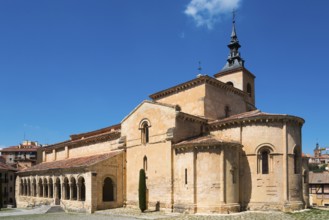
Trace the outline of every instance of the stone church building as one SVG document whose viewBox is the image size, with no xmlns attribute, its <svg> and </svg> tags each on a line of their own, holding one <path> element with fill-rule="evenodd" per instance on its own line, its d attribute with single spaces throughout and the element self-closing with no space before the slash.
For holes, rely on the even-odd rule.
<svg viewBox="0 0 329 220">
<path fill-rule="evenodd" d="M 302 167 L 302 155 L 301 131 L 304 120 L 299 117 L 283 114 L 271 114 L 262 112 L 255 107 L 255 76 L 245 68 L 244 62 L 239 53 L 240 46 L 233 21 L 233 29 L 228 47 L 230 51 L 225 67 L 212 77 L 207 75 L 199 75 L 194 79 L 150 95 L 151 100 L 143 101 L 124 118 L 120 124 L 94 131 L 70 136 L 70 140 L 44 147 L 42 153 L 42 163 L 19 172 L 16 182 L 16 198 L 18 207 L 23 207 L 44 204 L 60 205 L 67 210 L 90 212 L 97 210 L 127 206 L 138 206 L 138 194 L 139 170 L 143 168 L 146 172 L 147 196 L 148 207 L 153 209 L 157 204 L 162 209 L 192 213 L 226 213 L 247 210 L 280 210 L 285 211 L 303 209 L 307 203 L 305 186 L 308 173 Z"/>
</svg>

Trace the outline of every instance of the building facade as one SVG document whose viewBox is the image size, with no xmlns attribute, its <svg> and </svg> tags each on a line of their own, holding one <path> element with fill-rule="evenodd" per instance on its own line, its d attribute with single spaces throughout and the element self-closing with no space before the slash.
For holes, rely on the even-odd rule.
<svg viewBox="0 0 329 220">
<path fill-rule="evenodd" d="M 37 142 L 33 141 L 23 141 L 22 143 L 17 146 L 13 146 L 2 149 L 0 152 L 2 156 L 5 160 L 5 163 L 14 167 L 18 169 L 22 169 L 33 166 L 34 165 L 41 161 L 41 155 L 38 155 L 38 151 L 39 149 L 40 151 L 42 146 Z"/>
<path fill-rule="evenodd" d="M 16 203 L 15 200 L 15 174 L 17 170 L 11 166 L 0 161 L 0 179 L 1 185 L 0 183 L 1 189 L 1 195 L 2 199 L 0 201 L 2 201 L 2 204 L 0 204 L 1 207 L 6 207 L 11 206 L 9 207 L 14 207 Z"/>
<path fill-rule="evenodd" d="M 302 154 L 301 131 L 304 120 L 298 117 L 282 114 L 271 114 L 259 111 L 255 105 L 255 76 L 245 68 L 244 62 L 239 53 L 240 46 L 234 24 L 229 45 L 230 52 L 225 67 L 212 77 L 200 74 L 194 79 L 153 94 L 145 101 L 140 104 L 117 125 L 91 132 L 71 136 L 70 140 L 43 148 L 43 163 L 19 172 L 16 184 L 17 203 L 20 208 L 33 204 L 60 204 L 64 209 L 91 212 L 100 209 L 128 206 L 138 206 L 138 182 L 140 169 L 144 169 L 147 177 L 147 201 L 149 209 L 157 206 L 174 211 L 190 213 L 227 213 L 248 210 L 279 210 L 286 211 L 303 209 L 307 203 L 303 180 L 306 168 L 302 164 Z"/>
<path fill-rule="evenodd" d="M 309 188 L 310 204 L 313 206 L 329 206 L 329 171 L 324 171 L 326 172 L 310 172 L 309 177 Z"/>
</svg>

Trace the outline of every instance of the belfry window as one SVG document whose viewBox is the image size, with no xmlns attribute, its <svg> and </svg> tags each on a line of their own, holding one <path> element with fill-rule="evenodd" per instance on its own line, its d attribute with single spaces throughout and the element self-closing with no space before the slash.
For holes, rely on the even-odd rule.
<svg viewBox="0 0 329 220">
<path fill-rule="evenodd" d="M 146 121 L 144 122 L 143 123 L 141 127 L 141 141 L 143 145 L 144 143 L 144 145 L 148 143 L 149 143 L 149 126 L 147 122 Z"/>
<path fill-rule="evenodd" d="M 248 83 L 247 86 L 247 92 L 250 97 L 252 97 L 252 89 L 250 83 Z"/>
<path fill-rule="evenodd" d="M 224 107 L 226 108 L 224 109 L 225 111 L 225 117 L 229 117 L 230 115 L 230 111 L 231 111 L 229 106 L 228 105 Z"/>
<path fill-rule="evenodd" d="M 226 83 L 226 84 L 230 86 L 234 86 L 233 82 L 229 81 Z"/>
</svg>

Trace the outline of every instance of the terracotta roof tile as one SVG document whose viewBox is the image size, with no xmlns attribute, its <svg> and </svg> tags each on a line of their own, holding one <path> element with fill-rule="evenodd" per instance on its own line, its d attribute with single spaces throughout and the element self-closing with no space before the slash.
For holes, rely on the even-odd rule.
<svg viewBox="0 0 329 220">
<path fill-rule="evenodd" d="M 19 148 L 19 146 L 12 146 L 10 147 L 4 148 L 1 150 L 0 151 L 1 152 L 35 152 L 40 148 L 42 147 L 36 146 L 32 146 L 28 148 L 23 147 Z"/>
<path fill-rule="evenodd" d="M 223 144 L 240 145 L 240 143 L 232 141 L 224 141 L 220 139 L 219 139 L 212 135 L 207 135 L 209 136 L 205 136 L 193 138 L 177 143 L 172 146 L 176 147 L 180 147 L 196 145 L 201 146 L 205 145 L 208 146 L 220 145 Z"/>
<path fill-rule="evenodd" d="M 56 161 L 51 162 L 47 162 L 41 163 L 21 171 L 20 172 L 42 171 L 53 169 L 63 169 L 72 168 L 85 167 L 90 166 L 97 163 L 115 156 L 121 153 L 123 151 L 121 150 L 117 150 L 119 151 L 114 151 L 109 153 L 90 156 L 84 157 L 74 158 Z"/>
<path fill-rule="evenodd" d="M 15 171 L 17 170 L 13 167 L 7 164 L 0 162 L 0 170 L 10 170 Z"/>
<path fill-rule="evenodd" d="M 309 175 L 309 184 L 329 184 L 329 172 L 319 172 L 321 173 L 310 172 Z"/>
</svg>

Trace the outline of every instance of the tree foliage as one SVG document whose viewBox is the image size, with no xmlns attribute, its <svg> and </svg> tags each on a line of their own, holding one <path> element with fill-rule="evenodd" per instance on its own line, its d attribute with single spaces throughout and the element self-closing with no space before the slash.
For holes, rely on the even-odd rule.
<svg viewBox="0 0 329 220">
<path fill-rule="evenodd" d="M 143 212 L 146 210 L 146 177 L 144 169 L 141 169 L 139 175 L 139 207 L 142 213 Z"/>
</svg>

